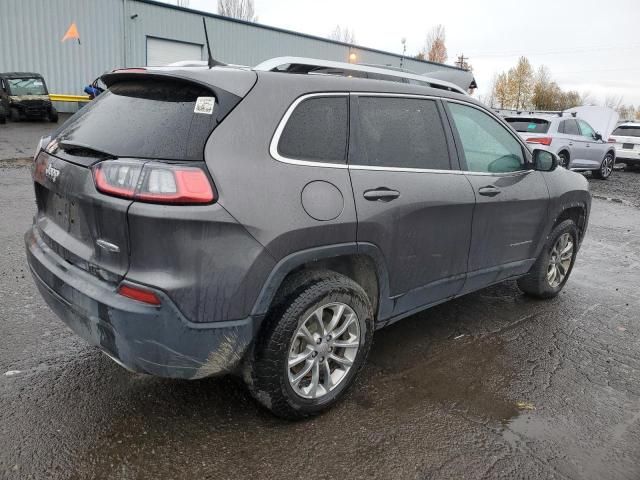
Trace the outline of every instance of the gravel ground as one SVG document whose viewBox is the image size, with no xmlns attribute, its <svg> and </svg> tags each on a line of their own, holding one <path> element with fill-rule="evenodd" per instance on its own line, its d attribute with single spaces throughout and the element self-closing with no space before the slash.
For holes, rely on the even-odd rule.
<svg viewBox="0 0 640 480">
<path fill-rule="evenodd" d="M 607 198 L 612 199 L 638 207 L 640 207 L 640 169 L 628 170 L 616 169 L 608 180 L 604 181 L 595 179 L 589 174 L 585 175 L 589 179 L 591 194 L 599 198 Z"/>
</svg>

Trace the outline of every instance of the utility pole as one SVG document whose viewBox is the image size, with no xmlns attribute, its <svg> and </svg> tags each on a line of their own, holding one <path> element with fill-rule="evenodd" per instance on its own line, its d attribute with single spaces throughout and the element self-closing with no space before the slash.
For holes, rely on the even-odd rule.
<svg viewBox="0 0 640 480">
<path fill-rule="evenodd" d="M 406 39 L 404 36 L 401 40 L 401 42 L 403 46 L 403 50 L 402 55 L 400 61 L 400 68 L 402 69 L 403 67 L 404 59 L 406 51 Z"/>
<path fill-rule="evenodd" d="M 454 63 L 460 68 L 465 68 L 465 60 L 468 60 L 468 57 L 464 57 L 464 54 L 462 54 L 458 56 L 458 60 Z"/>
</svg>

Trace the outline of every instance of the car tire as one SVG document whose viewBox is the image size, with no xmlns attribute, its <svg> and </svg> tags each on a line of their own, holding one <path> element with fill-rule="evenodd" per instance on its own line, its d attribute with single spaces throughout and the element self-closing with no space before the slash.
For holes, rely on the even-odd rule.
<svg viewBox="0 0 640 480">
<path fill-rule="evenodd" d="M 365 363 L 373 339 L 374 323 L 371 302 L 362 287 L 348 277 L 329 271 L 303 273 L 297 277 L 303 282 L 289 283 L 286 294 L 282 295 L 268 314 L 244 370 L 245 381 L 253 397 L 261 404 L 277 416 L 288 419 L 299 419 L 316 415 L 330 408 L 341 398 L 352 384 L 358 372 Z M 324 331 L 320 332 L 320 316 Z"/>
<path fill-rule="evenodd" d="M 10 117 L 11 121 L 16 122 L 21 120 L 21 116 L 19 110 L 16 108 L 10 108 Z"/>
<path fill-rule="evenodd" d="M 570 168 L 569 167 L 570 159 L 569 155 L 566 151 L 562 151 L 558 153 L 559 161 L 559 166 L 563 167 L 566 169 Z"/>
<path fill-rule="evenodd" d="M 600 168 L 596 170 L 592 170 L 593 175 L 595 179 L 605 180 L 609 178 L 613 171 L 613 168 L 615 163 L 615 159 L 613 155 L 609 151 L 605 156 L 601 164 Z"/>
<path fill-rule="evenodd" d="M 545 299 L 555 297 L 564 287 L 572 271 L 577 253 L 579 235 L 577 227 L 573 220 L 565 220 L 555 227 L 549 236 L 538 258 L 526 276 L 520 278 L 517 282 L 518 286 L 525 294 L 535 297 Z M 570 254 L 563 252 L 569 244 L 563 241 L 569 240 L 571 247 Z M 556 275 L 551 275 L 555 268 Z"/>
<path fill-rule="evenodd" d="M 5 124 L 6 122 L 6 117 L 3 112 L 0 112 L 0 124 Z"/>
<path fill-rule="evenodd" d="M 53 107 L 51 107 L 51 109 L 49 113 L 49 118 L 48 116 L 49 121 L 53 123 L 57 123 L 59 119 L 58 113 L 56 109 Z"/>
</svg>

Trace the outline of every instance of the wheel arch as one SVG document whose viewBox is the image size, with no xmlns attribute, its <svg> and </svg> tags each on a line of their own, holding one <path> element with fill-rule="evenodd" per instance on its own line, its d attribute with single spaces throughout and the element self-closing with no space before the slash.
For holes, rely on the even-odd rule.
<svg viewBox="0 0 640 480">
<path fill-rule="evenodd" d="M 252 309 L 252 315 L 259 316 L 267 313 L 278 293 L 286 284 L 287 280 L 293 275 L 304 270 L 333 271 L 349 277 L 361 286 L 370 298 L 374 310 L 375 318 L 379 320 L 387 318 L 391 314 L 392 306 L 389 300 L 389 288 L 387 268 L 380 250 L 374 244 L 353 242 L 341 244 L 317 247 L 293 253 L 280 260 L 272 270 L 264 284 Z"/>
</svg>

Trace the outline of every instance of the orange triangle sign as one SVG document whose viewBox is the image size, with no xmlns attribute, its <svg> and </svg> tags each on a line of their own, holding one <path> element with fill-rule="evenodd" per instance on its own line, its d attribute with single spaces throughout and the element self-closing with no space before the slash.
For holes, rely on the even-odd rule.
<svg viewBox="0 0 640 480">
<path fill-rule="evenodd" d="M 74 21 L 68 29 L 61 41 L 63 42 L 69 39 L 76 39 L 80 41 L 79 33 L 76 25 Z"/>
</svg>

